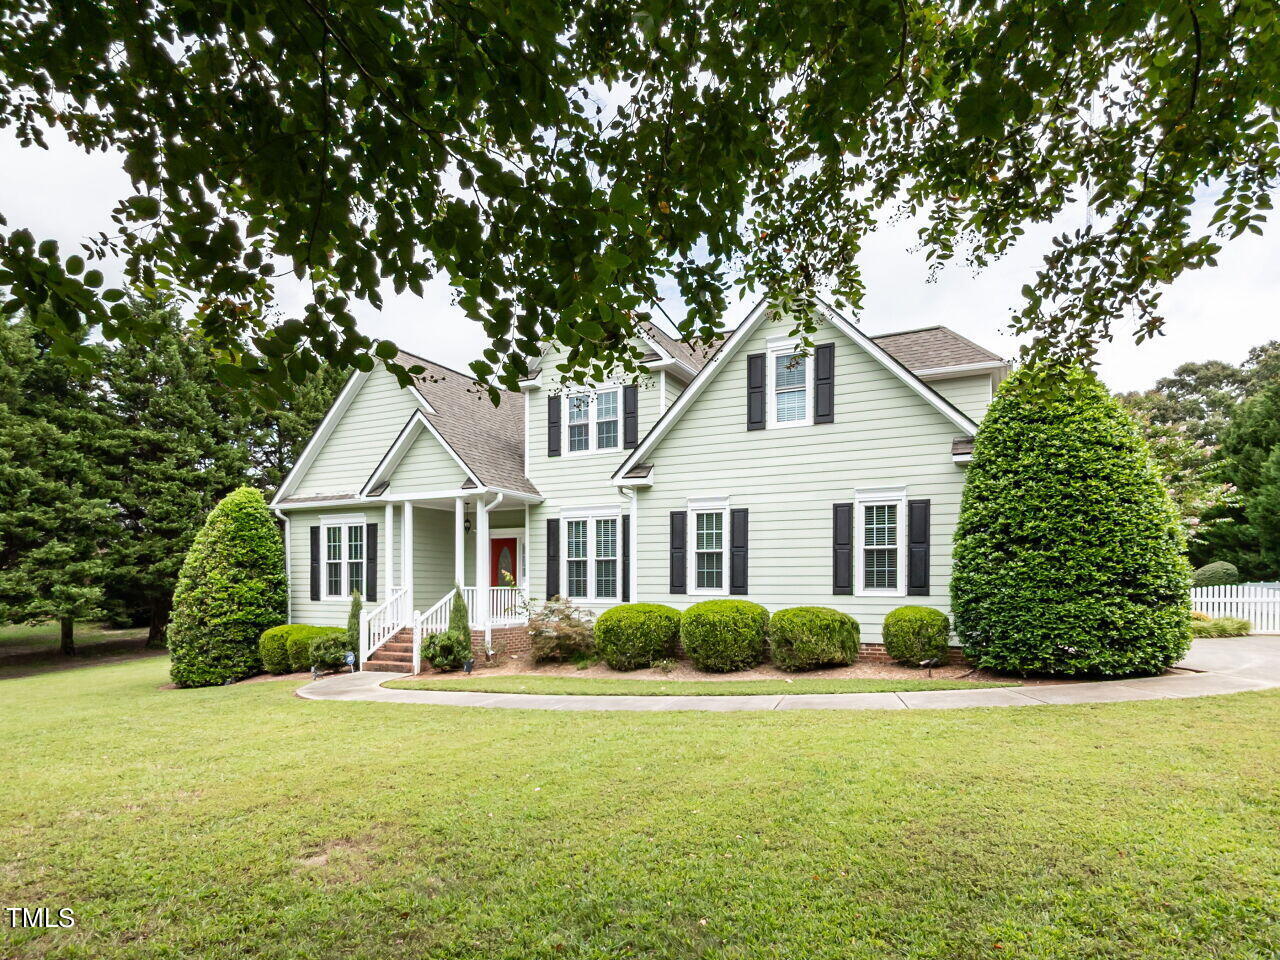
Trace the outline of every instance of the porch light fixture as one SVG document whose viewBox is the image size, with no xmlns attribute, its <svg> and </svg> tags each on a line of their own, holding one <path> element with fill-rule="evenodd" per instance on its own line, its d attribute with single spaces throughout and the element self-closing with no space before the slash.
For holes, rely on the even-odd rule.
<svg viewBox="0 0 1280 960">
<path fill-rule="evenodd" d="M 472 522 L 469 518 L 464 520 L 464 532 L 470 533 L 472 529 Z"/>
</svg>

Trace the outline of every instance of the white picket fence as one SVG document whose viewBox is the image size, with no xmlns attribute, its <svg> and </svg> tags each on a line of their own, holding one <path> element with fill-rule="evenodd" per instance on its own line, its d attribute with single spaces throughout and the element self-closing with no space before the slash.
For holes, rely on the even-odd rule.
<svg viewBox="0 0 1280 960">
<path fill-rule="evenodd" d="M 1254 633 L 1280 633 L 1280 589 L 1270 584 L 1239 584 L 1235 585 L 1193 588 L 1191 592 L 1193 609 L 1213 617 L 1230 616 L 1250 621 Z"/>
</svg>

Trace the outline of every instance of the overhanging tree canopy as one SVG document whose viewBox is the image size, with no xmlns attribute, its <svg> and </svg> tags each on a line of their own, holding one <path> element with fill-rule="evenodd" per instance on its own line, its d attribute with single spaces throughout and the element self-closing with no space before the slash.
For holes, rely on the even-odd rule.
<svg viewBox="0 0 1280 960">
<path fill-rule="evenodd" d="M 328 4 L 313 0 L 153 0 L 142 3 L 13 1 L 0 16 L 0 122 L 34 145 L 52 123 L 86 149 L 122 148 L 138 194 L 121 200 L 115 226 L 89 244 L 92 256 L 123 253 L 131 282 L 189 296 L 212 348 L 224 352 L 222 375 L 270 397 L 317 369 L 322 358 L 367 368 L 374 362 L 349 310 L 352 297 L 378 304 L 381 281 L 415 291 L 443 271 L 493 342 L 474 372 L 512 387 L 545 335 L 573 347 L 572 372 L 633 360 L 626 338 L 671 280 L 690 310 L 678 320 L 684 334 L 711 333 L 735 281 L 803 307 L 825 283 L 856 310 L 862 293 L 856 257 L 864 236 L 887 210 L 921 214 L 923 256 L 990 261 L 1022 233 L 1086 194 L 1099 220 L 1059 238 L 1025 291 L 1015 324 L 1040 333 L 1035 352 L 1084 355 L 1127 309 L 1143 334 L 1160 329 L 1159 288 L 1185 270 L 1212 263 L 1222 235 L 1260 230 L 1279 164 L 1280 10 L 1273 0 L 858 0 L 744 4 L 713 0 L 618 4 L 604 0 L 497 0 Z M 93 322 L 113 338 L 138 335 L 117 291 L 101 291 L 102 275 L 15 224 L 0 244 L 0 279 L 13 308 L 47 305 L 55 333 Z M 290 271 L 311 281 L 315 298 L 304 317 L 272 325 L 267 318 L 277 276 Z M 1189 223 L 1196 191 L 1213 194 L 1218 215 L 1208 232 Z"/>
</svg>

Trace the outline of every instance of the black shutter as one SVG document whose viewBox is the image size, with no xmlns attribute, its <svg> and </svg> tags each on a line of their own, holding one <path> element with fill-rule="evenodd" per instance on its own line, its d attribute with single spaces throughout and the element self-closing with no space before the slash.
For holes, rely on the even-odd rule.
<svg viewBox="0 0 1280 960">
<path fill-rule="evenodd" d="M 624 385 L 623 392 L 623 448 L 632 449 L 638 445 L 638 390 L 636 384 Z"/>
<path fill-rule="evenodd" d="M 765 387 L 766 359 L 764 353 L 747 356 L 747 430 L 764 429 L 766 424 Z"/>
<path fill-rule="evenodd" d="M 908 595 L 917 596 L 927 596 L 930 592 L 930 500 L 910 500 L 908 506 Z"/>
<path fill-rule="evenodd" d="M 834 343 L 819 344 L 815 349 L 814 406 L 814 424 L 834 423 Z"/>
<path fill-rule="evenodd" d="M 366 527 L 367 552 L 365 577 L 366 581 L 366 600 L 375 601 L 379 598 L 377 593 L 378 583 L 378 523 L 368 523 Z"/>
<path fill-rule="evenodd" d="M 744 595 L 748 593 L 748 510 L 744 508 L 730 509 L 730 562 L 729 593 L 737 595 Z"/>
<path fill-rule="evenodd" d="M 546 526 L 546 594 L 548 599 L 560 595 L 560 522 L 558 519 L 547 519 Z"/>
<path fill-rule="evenodd" d="M 317 601 L 321 599 L 321 563 L 320 559 L 321 531 L 321 526 L 310 526 L 310 600 Z"/>
<path fill-rule="evenodd" d="M 557 395 L 549 395 L 547 401 L 548 405 L 547 412 L 547 453 L 549 457 L 557 457 L 561 455 L 561 397 Z"/>
<path fill-rule="evenodd" d="M 621 581 L 620 598 L 622 602 L 630 602 L 630 518 L 628 514 L 621 517 Z"/>
<path fill-rule="evenodd" d="M 686 594 L 686 578 L 687 562 L 686 558 L 687 542 L 687 514 L 683 511 L 671 511 L 670 516 L 670 553 L 669 592 L 673 594 Z"/>
<path fill-rule="evenodd" d="M 852 583 L 853 571 L 852 541 L 853 537 L 853 503 L 834 503 L 833 508 L 833 595 L 851 595 L 853 591 Z"/>
</svg>

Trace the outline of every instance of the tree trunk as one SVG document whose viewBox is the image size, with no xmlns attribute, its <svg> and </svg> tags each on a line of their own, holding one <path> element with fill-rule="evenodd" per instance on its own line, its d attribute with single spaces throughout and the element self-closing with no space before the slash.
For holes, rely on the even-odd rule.
<svg viewBox="0 0 1280 960">
<path fill-rule="evenodd" d="M 171 599 L 167 596 L 153 598 L 151 605 L 151 612 L 148 636 L 144 646 L 148 649 L 157 648 L 165 645 L 167 627 L 171 611 Z"/>
<path fill-rule="evenodd" d="M 62 654 L 70 656 L 74 656 L 76 653 L 74 637 L 74 618 L 68 617 L 64 617 L 60 619 L 60 628 L 61 650 Z"/>
</svg>

